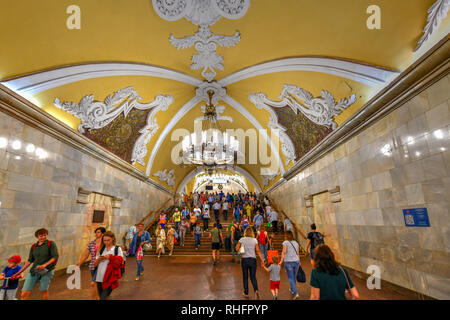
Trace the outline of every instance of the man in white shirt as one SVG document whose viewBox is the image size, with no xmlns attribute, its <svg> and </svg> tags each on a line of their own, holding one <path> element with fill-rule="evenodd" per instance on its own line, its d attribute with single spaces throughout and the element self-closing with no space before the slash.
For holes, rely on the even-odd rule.
<svg viewBox="0 0 450 320">
<path fill-rule="evenodd" d="M 222 210 L 225 222 L 227 220 L 228 208 L 228 200 L 227 202 L 226 198 L 223 198 Z"/>
<path fill-rule="evenodd" d="M 134 235 L 137 231 L 137 229 L 135 225 L 131 225 L 133 226 L 130 226 L 127 232 L 125 239 L 125 244 L 126 248 L 129 248 L 129 246 L 134 236 Z"/>
<path fill-rule="evenodd" d="M 221 205 L 219 202 L 215 202 L 213 206 L 215 216 L 215 220 L 218 221 L 219 221 L 220 217 L 219 217 Z"/>
<path fill-rule="evenodd" d="M 199 219 L 201 214 L 201 208 L 200 210 L 198 206 L 196 206 L 194 210 L 193 210 L 195 215 L 197 216 L 197 219 Z"/>
<path fill-rule="evenodd" d="M 273 231 L 276 234 L 278 230 L 278 213 L 275 211 L 270 211 L 269 220 L 272 225 Z"/>
</svg>

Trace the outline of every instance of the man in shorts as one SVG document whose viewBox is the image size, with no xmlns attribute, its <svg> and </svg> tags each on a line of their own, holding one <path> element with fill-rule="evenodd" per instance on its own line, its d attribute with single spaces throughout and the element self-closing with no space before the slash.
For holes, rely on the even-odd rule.
<svg viewBox="0 0 450 320">
<path fill-rule="evenodd" d="M 12 277 L 16 277 L 23 272 L 32 264 L 31 270 L 26 279 L 22 289 L 21 300 L 29 300 L 32 291 L 37 283 L 38 281 L 40 285 L 41 300 L 48 300 L 49 296 L 48 291 L 51 280 L 54 275 L 54 270 L 58 256 L 58 252 L 55 242 L 47 240 L 48 230 L 43 228 L 36 231 L 35 235 L 38 240 L 38 242 L 31 247 L 28 260 L 20 271 Z"/>
</svg>

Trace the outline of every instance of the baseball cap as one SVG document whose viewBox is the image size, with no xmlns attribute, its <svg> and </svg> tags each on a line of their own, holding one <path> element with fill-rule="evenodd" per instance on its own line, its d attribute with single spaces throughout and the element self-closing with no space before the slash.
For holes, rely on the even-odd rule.
<svg viewBox="0 0 450 320">
<path fill-rule="evenodd" d="M 21 257 L 17 255 L 13 255 L 15 256 L 11 256 L 8 260 L 8 262 L 11 262 L 19 264 L 21 261 Z"/>
</svg>

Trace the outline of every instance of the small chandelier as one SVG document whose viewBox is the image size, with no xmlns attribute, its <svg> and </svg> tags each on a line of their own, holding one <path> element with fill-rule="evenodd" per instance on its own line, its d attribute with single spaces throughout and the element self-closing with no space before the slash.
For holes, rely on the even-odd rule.
<svg viewBox="0 0 450 320">
<path fill-rule="evenodd" d="M 233 164 L 237 158 L 237 154 L 239 147 L 239 142 L 234 136 L 230 136 L 225 132 L 224 134 L 219 126 L 216 108 L 211 101 L 215 91 L 208 90 L 209 102 L 205 107 L 204 114 L 206 126 L 202 125 L 202 132 L 195 132 L 190 135 L 184 137 L 182 144 L 183 157 L 186 162 L 193 165 L 203 166 L 206 171 L 211 174 L 220 167 L 226 165 Z"/>
</svg>

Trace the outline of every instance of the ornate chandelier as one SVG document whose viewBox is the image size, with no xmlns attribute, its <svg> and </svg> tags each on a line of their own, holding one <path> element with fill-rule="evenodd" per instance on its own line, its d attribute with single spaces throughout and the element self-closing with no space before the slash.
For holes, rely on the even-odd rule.
<svg viewBox="0 0 450 320">
<path fill-rule="evenodd" d="M 205 170 L 211 174 L 214 171 L 223 166 L 233 164 L 237 158 L 237 154 L 239 149 L 239 141 L 233 136 L 229 136 L 226 132 L 222 132 L 218 122 L 216 108 L 212 103 L 213 91 L 209 89 L 208 94 L 210 103 L 205 106 L 203 119 L 207 121 L 202 121 L 202 131 L 193 133 L 184 137 L 182 144 L 183 157 L 186 163 L 200 166 L 204 166 Z"/>
</svg>

